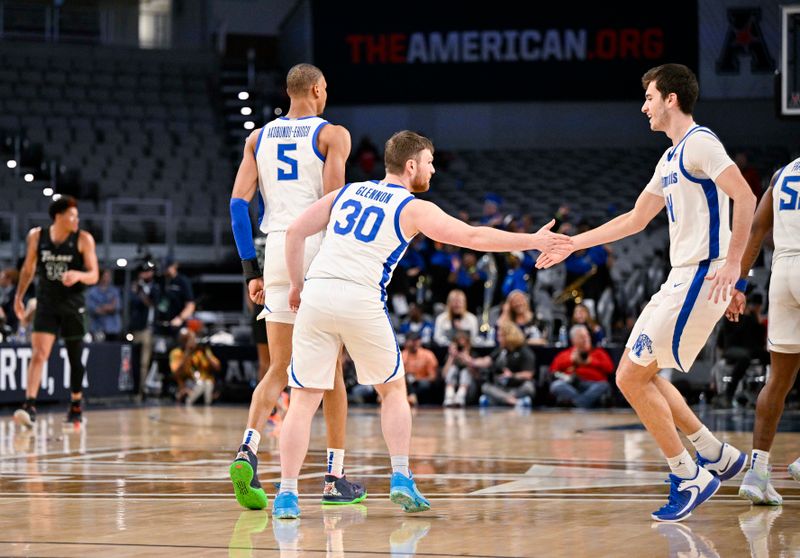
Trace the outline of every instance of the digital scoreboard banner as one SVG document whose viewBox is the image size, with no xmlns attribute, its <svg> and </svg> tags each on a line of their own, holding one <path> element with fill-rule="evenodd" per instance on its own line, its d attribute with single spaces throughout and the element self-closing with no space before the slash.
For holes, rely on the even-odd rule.
<svg viewBox="0 0 800 558">
<path fill-rule="evenodd" d="M 651 67 L 668 62 L 680 62 L 696 70 L 698 61 L 698 31 L 696 1 L 679 2 L 661 10 L 618 10 L 607 3 L 556 3 L 540 4 L 499 1 L 470 5 L 466 3 L 408 1 L 389 5 L 380 10 L 389 16 L 379 16 L 374 2 L 338 2 L 312 0 L 314 62 L 326 75 L 332 103 L 379 103 L 642 99 L 640 77 Z"/>
</svg>

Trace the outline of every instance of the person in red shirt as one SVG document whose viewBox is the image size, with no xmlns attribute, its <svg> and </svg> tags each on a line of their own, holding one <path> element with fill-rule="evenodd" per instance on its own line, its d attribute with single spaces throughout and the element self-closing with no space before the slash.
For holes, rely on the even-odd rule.
<svg viewBox="0 0 800 558">
<path fill-rule="evenodd" d="M 415 405 L 419 402 L 430 403 L 438 376 L 438 362 L 433 352 L 426 348 L 422 347 L 420 336 L 418 332 L 408 332 L 402 355 L 403 364 L 405 369 L 408 391 L 408 400 L 411 405 Z"/>
<path fill-rule="evenodd" d="M 603 348 L 592 348 L 591 336 L 585 325 L 574 325 L 570 331 L 571 347 L 560 352 L 551 363 L 551 372 L 556 376 L 550 387 L 550 392 L 559 404 L 565 404 L 583 408 L 593 408 L 612 392 L 607 377 L 614 371 L 614 365 L 609 355 Z"/>
</svg>

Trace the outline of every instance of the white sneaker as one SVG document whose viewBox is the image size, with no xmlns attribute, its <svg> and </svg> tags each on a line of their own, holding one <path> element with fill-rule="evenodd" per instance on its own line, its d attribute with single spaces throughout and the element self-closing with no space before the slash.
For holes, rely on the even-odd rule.
<svg viewBox="0 0 800 558">
<path fill-rule="evenodd" d="M 715 461 L 711 461 L 702 456 L 698 451 L 697 456 L 697 465 L 705 469 L 715 476 L 721 481 L 726 481 L 736 476 L 743 470 L 747 463 L 747 454 L 739 450 L 727 443 L 723 443 L 720 455 Z"/>
<path fill-rule="evenodd" d="M 739 496 L 750 501 L 756 505 L 761 505 L 780 506 L 783 502 L 782 495 L 781 497 L 770 483 L 770 474 L 763 475 L 754 469 L 749 469 L 745 475 L 738 492 Z"/>
<path fill-rule="evenodd" d="M 799 458 L 789 465 L 788 470 L 793 479 L 800 482 L 800 458 Z"/>
</svg>

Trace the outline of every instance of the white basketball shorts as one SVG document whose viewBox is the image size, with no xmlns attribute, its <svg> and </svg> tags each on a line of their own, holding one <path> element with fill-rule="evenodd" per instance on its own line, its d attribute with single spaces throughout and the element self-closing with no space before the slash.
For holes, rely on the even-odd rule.
<svg viewBox="0 0 800 558">
<path fill-rule="evenodd" d="M 333 389 L 336 362 L 343 344 L 355 364 L 359 383 L 369 385 L 381 384 L 404 378 L 404 369 L 399 347 L 386 309 L 380 298 L 380 290 L 337 279 L 308 279 L 305 284 L 293 331 L 292 360 L 288 370 L 290 387 L 325 389 Z"/>
<path fill-rule="evenodd" d="M 288 302 L 289 280 L 285 257 L 285 231 L 270 232 L 266 237 L 265 250 L 265 259 L 263 265 L 264 288 L 265 292 L 264 310 L 259 316 L 269 322 L 294 323 L 296 314 L 290 310 Z M 322 233 L 306 238 L 304 261 L 304 274 L 308 269 L 312 260 L 319 250 L 323 238 Z"/>
<path fill-rule="evenodd" d="M 654 360 L 659 368 L 672 368 L 688 372 L 729 303 L 730 297 L 724 302 L 721 297 L 716 304 L 708 298 L 713 281 L 704 279 L 724 265 L 724 259 L 698 265 L 673 268 L 658 292 L 654 294 L 635 324 L 626 345 L 630 350 L 628 356 L 633 362 L 642 366 L 649 366 Z"/>
<path fill-rule="evenodd" d="M 775 352 L 795 354 L 800 352 L 800 285 L 797 272 L 800 265 L 800 256 L 783 256 L 773 261 L 769 292 L 768 331 L 768 349 Z"/>
</svg>

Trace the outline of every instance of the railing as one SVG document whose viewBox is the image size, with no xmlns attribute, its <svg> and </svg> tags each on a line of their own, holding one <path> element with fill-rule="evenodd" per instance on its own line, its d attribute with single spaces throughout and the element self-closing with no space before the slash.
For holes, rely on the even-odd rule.
<svg viewBox="0 0 800 558">
<path fill-rule="evenodd" d="M 34 4 L 16 1 L 0 1 L 0 38 L 16 38 L 38 40 L 49 42 L 70 41 L 95 43 L 101 41 L 100 10 L 96 7 L 63 5 Z"/>
</svg>

